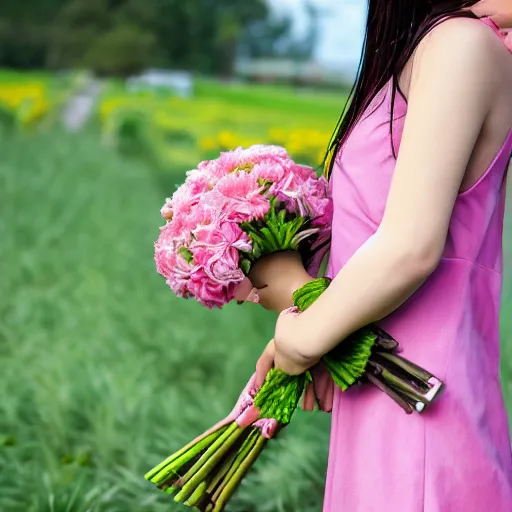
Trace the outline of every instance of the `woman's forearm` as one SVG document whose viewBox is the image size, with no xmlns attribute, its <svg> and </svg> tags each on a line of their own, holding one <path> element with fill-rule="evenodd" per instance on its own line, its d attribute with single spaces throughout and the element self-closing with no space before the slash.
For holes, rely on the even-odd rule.
<svg viewBox="0 0 512 512">
<path fill-rule="evenodd" d="M 327 353 L 350 334 L 362 327 L 385 317 L 401 305 L 418 289 L 439 262 L 438 255 L 422 251 L 408 243 L 393 240 L 378 233 L 367 241 L 354 255 L 339 273 L 328 288 L 304 314 L 304 321 L 312 335 L 302 337 L 301 346 L 297 346 L 297 352 L 307 358 L 314 359 Z"/>
</svg>

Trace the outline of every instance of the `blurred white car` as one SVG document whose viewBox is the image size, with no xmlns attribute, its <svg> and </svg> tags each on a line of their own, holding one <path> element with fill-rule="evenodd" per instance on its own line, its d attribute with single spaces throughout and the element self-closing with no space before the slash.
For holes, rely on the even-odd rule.
<svg viewBox="0 0 512 512">
<path fill-rule="evenodd" d="M 126 85 L 129 90 L 136 91 L 151 89 L 168 89 L 172 91 L 177 95 L 181 97 L 190 97 L 193 93 L 193 82 L 192 75 L 187 72 L 170 71 L 166 70 L 151 69 L 138 76 L 131 77 L 126 80 Z"/>
</svg>

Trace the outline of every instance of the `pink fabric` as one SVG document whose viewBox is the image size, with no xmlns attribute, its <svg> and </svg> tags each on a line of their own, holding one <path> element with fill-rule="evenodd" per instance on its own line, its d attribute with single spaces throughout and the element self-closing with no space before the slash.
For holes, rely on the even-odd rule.
<svg viewBox="0 0 512 512">
<path fill-rule="evenodd" d="M 502 32 L 501 31 L 497 24 L 490 18 L 481 18 L 480 21 L 492 28 L 495 33 L 504 41 L 505 41 L 506 37 L 506 35 Z"/>
<path fill-rule="evenodd" d="M 477 183 L 458 197 L 451 222 L 444 256 L 437 270 L 410 300 L 381 323 L 382 327 L 400 342 L 404 356 L 430 370 L 446 383 L 446 391 L 438 402 L 424 414 L 405 415 L 385 394 L 370 386 L 353 388 L 343 394 L 335 390 L 324 512 L 512 512 L 512 458 L 508 424 L 499 378 L 499 317 L 502 276 L 502 235 L 505 199 L 505 175 L 512 149 L 512 131 L 493 163 Z M 328 274 L 333 278 L 354 253 L 376 230 L 382 218 L 395 165 L 390 145 L 389 125 L 390 91 L 388 86 L 374 101 L 367 116 L 356 126 L 339 155 L 331 179 L 334 208 L 332 243 Z M 393 136 L 398 151 L 407 107 L 405 100 L 397 93 Z"/>
</svg>

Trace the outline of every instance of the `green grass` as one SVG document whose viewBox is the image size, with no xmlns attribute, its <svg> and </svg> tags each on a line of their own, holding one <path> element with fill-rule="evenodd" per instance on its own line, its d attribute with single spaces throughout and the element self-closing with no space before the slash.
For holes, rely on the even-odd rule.
<svg viewBox="0 0 512 512">
<path fill-rule="evenodd" d="M 331 123 L 340 114 L 347 97 L 347 91 L 330 92 L 317 90 L 292 89 L 288 86 L 268 85 L 227 84 L 205 79 L 196 79 L 195 84 L 195 94 L 197 98 L 225 102 L 233 106 L 238 106 L 245 110 L 248 106 L 262 108 L 276 111 L 284 115 L 287 114 L 293 117 L 308 116 L 314 124 L 324 121 Z"/>
<path fill-rule="evenodd" d="M 270 111 L 274 110 L 279 114 L 288 114 L 295 118 L 311 116 L 311 122 L 315 124 L 324 121 L 331 123 L 337 119 L 346 101 L 348 90 L 330 91 L 299 88 L 293 89 L 285 85 L 230 84 L 207 78 L 194 78 L 194 100 L 212 101 L 234 107 L 241 107 L 245 110 L 252 107 L 261 107 Z M 126 94 L 124 83 L 118 80 L 110 80 L 108 86 L 104 91 L 104 97 L 117 97 Z M 164 90 L 161 95 L 167 95 Z"/>
<path fill-rule="evenodd" d="M 90 511 L 127 512 L 183 510 L 142 478 L 148 469 L 229 412 L 238 394 L 252 372 L 254 362 L 272 333 L 273 316 L 254 306 L 230 306 L 221 311 L 207 311 L 194 302 L 175 299 L 153 267 L 152 246 L 161 223 L 158 213 L 164 194 L 155 187 L 149 166 L 120 159 L 115 153 L 99 146 L 96 132 L 73 136 L 57 131 L 33 135 L 30 139 L 15 135 L 1 137 L 0 270 L 2 285 L 0 300 L 0 352 L 3 363 L 0 378 L 0 432 L 4 446 L 0 446 L 0 511 L 5 512 L 81 512 Z M 322 493 L 328 429 L 327 417 L 303 415 L 272 448 L 272 457 L 280 462 L 263 461 L 233 502 L 232 511 L 318 511 Z"/>
</svg>

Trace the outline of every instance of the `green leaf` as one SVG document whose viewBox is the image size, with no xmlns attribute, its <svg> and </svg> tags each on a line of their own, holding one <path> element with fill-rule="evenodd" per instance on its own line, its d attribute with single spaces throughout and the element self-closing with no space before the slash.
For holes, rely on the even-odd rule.
<svg viewBox="0 0 512 512">
<path fill-rule="evenodd" d="M 300 311 L 304 311 L 311 306 L 328 287 L 331 281 L 329 278 L 323 277 L 310 281 L 294 292 L 293 297 L 293 303 Z"/>
<path fill-rule="evenodd" d="M 268 251 L 264 251 L 265 254 L 269 254 L 273 252 L 279 251 L 281 249 L 280 245 L 278 241 L 274 236 L 271 230 L 267 227 L 263 227 L 261 230 L 262 237 L 264 242 L 264 246 L 262 243 L 262 248 L 265 247 Z"/>
<path fill-rule="evenodd" d="M 240 267 L 245 275 L 247 275 L 249 272 L 251 267 L 251 263 L 249 259 L 245 258 L 244 258 L 241 260 Z"/>
<path fill-rule="evenodd" d="M 178 252 L 187 262 L 187 263 L 192 264 L 193 262 L 193 254 L 188 248 L 184 247 L 181 247 Z"/>
</svg>

